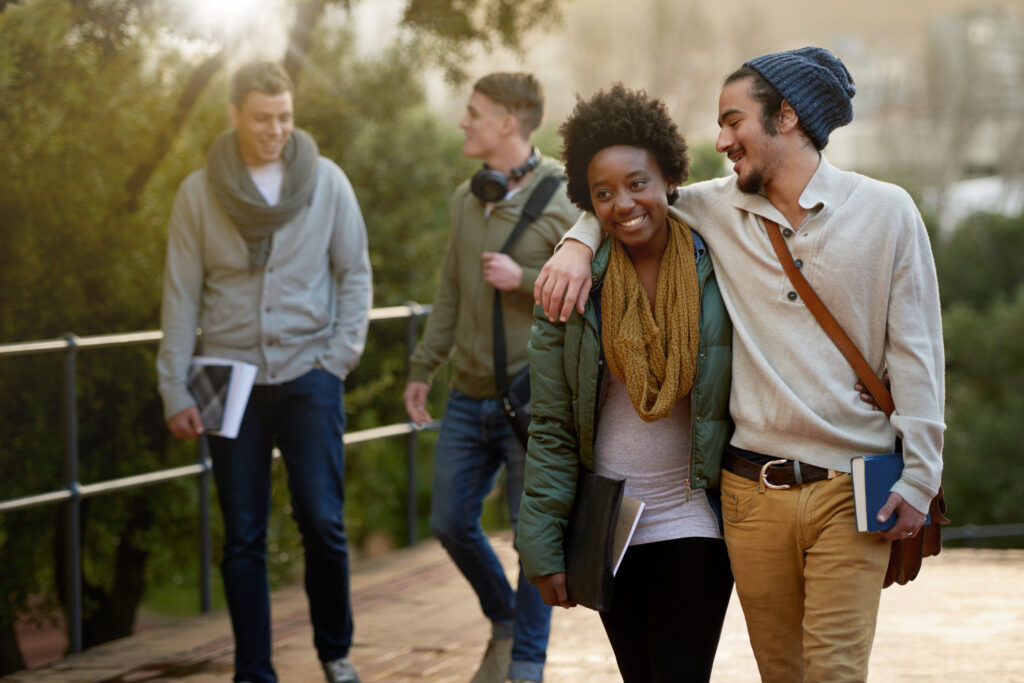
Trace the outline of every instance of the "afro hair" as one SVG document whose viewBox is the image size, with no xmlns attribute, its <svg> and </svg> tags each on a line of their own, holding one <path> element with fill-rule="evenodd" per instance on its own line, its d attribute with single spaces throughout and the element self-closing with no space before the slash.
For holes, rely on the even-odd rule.
<svg viewBox="0 0 1024 683">
<path fill-rule="evenodd" d="M 587 176 L 589 163 L 596 154 L 607 147 L 624 145 L 646 149 L 656 161 L 665 179 L 680 183 L 687 179 L 689 168 L 686 143 L 661 100 L 651 97 L 643 90 L 634 91 L 626 88 L 620 83 L 616 83 L 607 91 L 601 90 L 585 102 L 578 94 L 573 113 L 558 128 L 564 142 L 562 154 L 567 178 L 567 194 L 571 201 L 585 211 L 593 211 Z M 675 189 L 668 199 L 672 203 L 679 195 Z"/>
</svg>

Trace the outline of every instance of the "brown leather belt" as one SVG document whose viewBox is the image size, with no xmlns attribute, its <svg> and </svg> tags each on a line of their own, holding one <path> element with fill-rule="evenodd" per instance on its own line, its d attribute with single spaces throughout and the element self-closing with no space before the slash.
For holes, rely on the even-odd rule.
<svg viewBox="0 0 1024 683">
<path fill-rule="evenodd" d="M 783 489 L 798 485 L 831 479 L 843 473 L 834 470 L 818 467 L 797 461 L 782 459 L 773 460 L 763 464 L 758 464 L 749 460 L 727 447 L 723 459 L 723 468 L 739 476 L 758 482 L 770 489 Z"/>
</svg>

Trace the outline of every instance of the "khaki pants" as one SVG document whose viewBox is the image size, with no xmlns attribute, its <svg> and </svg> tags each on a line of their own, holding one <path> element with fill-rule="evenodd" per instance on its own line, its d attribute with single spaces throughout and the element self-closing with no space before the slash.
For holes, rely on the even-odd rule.
<svg viewBox="0 0 1024 683">
<path fill-rule="evenodd" d="M 865 681 L 876 622 L 881 588 L 888 560 L 890 544 L 873 533 L 857 533 L 849 475 L 781 490 L 767 489 L 752 481 L 723 470 L 721 488 L 726 543 L 751 642 L 762 680 L 770 683 L 812 681 Z"/>
</svg>

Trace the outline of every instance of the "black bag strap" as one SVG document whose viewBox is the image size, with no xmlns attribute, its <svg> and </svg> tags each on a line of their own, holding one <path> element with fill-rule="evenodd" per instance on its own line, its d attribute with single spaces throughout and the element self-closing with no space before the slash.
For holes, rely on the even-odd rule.
<svg viewBox="0 0 1024 683">
<path fill-rule="evenodd" d="M 548 176 L 541 180 L 528 199 L 515 226 L 501 249 L 500 253 L 507 253 L 511 246 L 522 234 L 528 225 L 539 217 L 563 181 L 562 176 Z M 503 395 L 507 390 L 508 384 L 506 361 L 506 341 L 501 303 L 501 291 L 495 288 L 492 321 L 494 364 L 496 385 L 499 395 Z"/>
</svg>

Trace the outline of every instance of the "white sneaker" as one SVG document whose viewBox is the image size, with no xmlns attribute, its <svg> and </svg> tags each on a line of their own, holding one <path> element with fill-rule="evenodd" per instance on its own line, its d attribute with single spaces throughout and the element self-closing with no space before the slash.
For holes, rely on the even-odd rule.
<svg viewBox="0 0 1024 683">
<path fill-rule="evenodd" d="M 321 663 L 328 683 L 362 683 L 354 667 L 347 657 L 337 659 Z"/>
<path fill-rule="evenodd" d="M 511 653 L 513 645 L 513 638 L 490 638 L 487 647 L 478 669 L 469 683 L 505 683 L 508 679 L 508 674 L 511 661 Z"/>
</svg>

